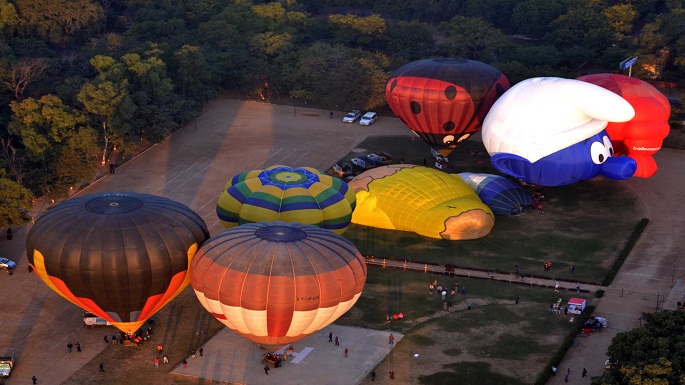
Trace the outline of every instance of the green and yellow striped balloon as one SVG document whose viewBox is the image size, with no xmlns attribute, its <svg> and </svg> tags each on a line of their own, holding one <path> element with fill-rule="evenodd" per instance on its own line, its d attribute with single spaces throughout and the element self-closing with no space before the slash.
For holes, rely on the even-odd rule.
<svg viewBox="0 0 685 385">
<path fill-rule="evenodd" d="M 241 173 L 233 177 L 226 185 L 217 203 L 217 214 L 222 224 L 227 228 L 249 223 L 281 221 L 288 222 L 296 222 L 320 227 L 332 231 L 337 234 L 342 234 L 349 225 L 356 202 L 355 194 L 344 181 L 325 174 L 319 170 L 307 167 L 293 168 L 280 165 L 276 165 L 263 170 L 254 170 Z"/>
</svg>

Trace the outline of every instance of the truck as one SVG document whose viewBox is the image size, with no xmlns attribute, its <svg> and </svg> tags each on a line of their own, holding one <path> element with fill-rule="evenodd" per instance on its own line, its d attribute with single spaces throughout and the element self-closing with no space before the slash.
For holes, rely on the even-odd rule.
<svg viewBox="0 0 685 385">
<path fill-rule="evenodd" d="M 9 377 L 13 367 L 14 366 L 15 358 L 14 352 L 9 356 L 0 356 L 0 379 Z"/>
<path fill-rule="evenodd" d="M 96 315 L 88 312 L 84 312 L 83 315 L 83 320 L 84 326 L 96 327 L 103 326 L 111 326 L 112 324 L 108 321 L 103 318 L 99 317 Z"/>
</svg>

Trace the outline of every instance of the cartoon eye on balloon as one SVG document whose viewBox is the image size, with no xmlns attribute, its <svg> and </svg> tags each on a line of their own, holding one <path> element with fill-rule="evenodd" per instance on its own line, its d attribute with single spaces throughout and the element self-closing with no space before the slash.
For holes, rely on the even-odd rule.
<svg viewBox="0 0 685 385">
<path fill-rule="evenodd" d="M 606 130 L 616 150 L 616 155 L 626 155 L 636 161 L 637 167 L 634 176 L 644 178 L 653 176 L 658 168 L 653 155 L 660 150 L 664 139 L 669 133 L 670 129 L 669 122 L 671 108 L 667 97 L 650 84 L 635 78 L 618 74 L 604 74 L 585 75 L 576 79 L 600 86 L 620 96 L 628 102 L 635 109 L 635 116 L 627 122 L 611 122 L 607 124 Z"/>
<path fill-rule="evenodd" d="M 353 306 L 360 296 L 365 283 L 367 272 L 364 258 L 350 241 L 332 232 L 315 226 L 277 221 L 246 224 L 225 230 L 213 237 L 202 246 L 193 260 L 190 272 L 192 286 L 202 306 L 231 330 L 271 351 L 312 334 L 336 320 Z"/>
<path fill-rule="evenodd" d="M 236 175 L 227 183 L 217 203 L 216 212 L 222 224 L 227 228 L 247 223 L 281 220 L 287 222 L 296 222 L 313 225 L 341 234 L 349 227 L 356 201 L 354 193 L 342 179 L 329 176 L 316 169 L 306 167 L 294 168 L 278 165 L 262 170 L 253 170 Z"/>
<path fill-rule="evenodd" d="M 456 58 L 432 58 L 413 62 L 403 66 L 392 73 L 386 85 L 386 99 L 393 112 L 413 131 L 427 143 L 435 148 L 444 156 L 448 155 L 462 142 L 478 131 L 490 108 L 494 103 L 510 86 L 506 77 L 498 70 L 482 62 Z"/>
<path fill-rule="evenodd" d="M 183 204 L 163 197 L 136 193 L 102 193 L 73 198 L 59 204 L 41 216 L 28 233 L 26 244 L 28 259 L 35 273 L 54 291 L 83 309 L 108 321 L 124 332 L 133 333 L 149 318 L 180 293 L 190 282 L 188 270 L 191 261 L 199 247 L 210 235 L 200 216 Z"/>
</svg>

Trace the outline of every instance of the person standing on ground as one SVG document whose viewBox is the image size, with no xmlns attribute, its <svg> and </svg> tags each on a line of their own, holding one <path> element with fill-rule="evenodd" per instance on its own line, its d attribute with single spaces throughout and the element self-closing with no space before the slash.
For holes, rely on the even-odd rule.
<svg viewBox="0 0 685 385">
<path fill-rule="evenodd" d="M 77 352 L 82 352 L 80 343 L 78 341 L 75 345 L 77 350 Z"/>
<path fill-rule="evenodd" d="M 515 304 L 518 304 L 519 302 L 520 298 L 517 294 L 515 297 Z"/>
<path fill-rule="evenodd" d="M 348 357 L 348 350 L 347 347 L 344 351 L 344 357 Z"/>
<path fill-rule="evenodd" d="M 186 368 L 187 368 L 187 360 L 184 358 L 182 361 L 183 367 Z"/>
<path fill-rule="evenodd" d="M 158 352 L 158 356 L 159 355 L 163 354 L 163 346 L 162 344 L 158 344 L 157 348 Z"/>
<path fill-rule="evenodd" d="M 389 373 L 389 378 L 392 380 L 394 380 L 394 376 L 395 372 L 392 370 L 390 370 Z"/>
<path fill-rule="evenodd" d="M 100 363 L 99 367 L 99 371 L 101 372 L 105 372 L 104 368 L 104 364 L 102 363 Z"/>
<path fill-rule="evenodd" d="M 159 368 L 159 358 L 155 357 L 154 360 L 154 364 L 156 368 Z"/>
<path fill-rule="evenodd" d="M 391 334 L 389 336 L 389 344 L 394 345 L 394 336 L 395 335 Z"/>
<path fill-rule="evenodd" d="M 335 346 L 339 346 L 339 337 L 337 336 L 335 336 Z"/>
<path fill-rule="evenodd" d="M 560 286 L 559 282 L 556 282 L 555 287 L 555 292 L 559 292 L 559 288 Z"/>
<path fill-rule="evenodd" d="M 269 375 L 269 373 L 268 373 L 270 369 L 267 364 L 266 366 L 265 364 L 264 371 L 266 375 Z"/>
<path fill-rule="evenodd" d="M 108 337 L 106 334 L 104 337 L 104 341 L 108 346 L 109 342 Z"/>
<path fill-rule="evenodd" d="M 169 360 L 167 355 L 165 354 L 163 357 L 163 363 L 165 364 L 169 364 Z"/>
<path fill-rule="evenodd" d="M 571 273 L 574 274 L 575 274 L 575 267 L 574 263 L 571 267 Z"/>
<path fill-rule="evenodd" d="M 294 356 L 294 348 L 291 344 L 288 349 L 289 352 L 291 357 Z"/>
<path fill-rule="evenodd" d="M 582 377 L 587 377 L 587 372 L 586 368 L 583 368 L 582 373 Z"/>
<path fill-rule="evenodd" d="M 70 353 L 72 353 L 72 349 L 73 345 L 70 341 L 67 345 L 68 351 Z"/>
<path fill-rule="evenodd" d="M 34 385 L 37 384 L 37 378 L 34 374 L 34 376 L 32 376 L 32 382 Z"/>
<path fill-rule="evenodd" d="M 117 344 L 117 340 L 116 335 L 112 335 L 112 344 L 115 345 Z"/>
<path fill-rule="evenodd" d="M 200 347 L 198 351 L 198 352 L 201 358 L 203 355 L 203 347 Z"/>
<path fill-rule="evenodd" d="M 194 360 L 195 356 L 195 350 L 193 350 L 195 349 L 191 350 L 191 358 L 193 358 Z"/>
<path fill-rule="evenodd" d="M 577 286 L 576 291 L 577 291 L 577 295 L 581 295 L 580 294 L 581 291 L 579 286 Z"/>
<path fill-rule="evenodd" d="M 374 369 L 371 373 L 371 381 L 375 381 L 376 376 L 376 372 Z"/>
<path fill-rule="evenodd" d="M 568 375 L 569 374 L 565 375 L 564 380 L 564 382 L 568 383 Z"/>
<path fill-rule="evenodd" d="M 331 332 L 329 332 L 329 341 L 327 342 L 333 342 L 333 333 Z"/>
</svg>

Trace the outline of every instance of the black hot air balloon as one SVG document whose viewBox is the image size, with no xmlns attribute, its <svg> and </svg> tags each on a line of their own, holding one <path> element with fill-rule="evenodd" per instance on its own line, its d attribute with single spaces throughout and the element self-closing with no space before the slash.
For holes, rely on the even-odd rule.
<svg viewBox="0 0 685 385">
<path fill-rule="evenodd" d="M 62 296 L 85 310 L 105 319 L 124 332 L 133 333 L 151 316 L 183 290 L 190 282 L 188 271 L 191 260 L 202 243 L 210 237 L 207 227 L 199 215 L 184 205 L 163 197 L 137 193 L 101 193 L 74 198 L 59 204 L 41 216 L 29 232 L 26 245 L 29 262 L 35 271 L 48 286 Z"/>
<path fill-rule="evenodd" d="M 457 58 L 434 58 L 412 62 L 401 67 L 392 73 L 386 85 L 386 99 L 391 109 L 406 125 L 426 142 L 437 149 L 445 157 L 461 142 L 479 130 L 491 106 L 510 86 L 509 81 L 500 71 L 491 66 L 481 62 Z"/>
</svg>

